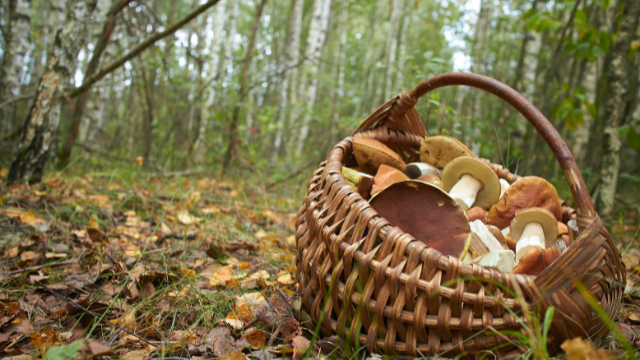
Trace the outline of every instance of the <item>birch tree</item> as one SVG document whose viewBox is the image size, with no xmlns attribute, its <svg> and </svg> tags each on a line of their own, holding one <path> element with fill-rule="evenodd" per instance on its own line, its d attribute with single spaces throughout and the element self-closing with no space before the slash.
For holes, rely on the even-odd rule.
<svg viewBox="0 0 640 360">
<path fill-rule="evenodd" d="M 310 27 L 306 50 L 305 61 L 305 71 L 300 82 L 304 88 L 304 93 L 300 95 L 304 100 L 306 107 L 302 121 L 300 133 L 295 146 L 297 156 L 301 153 L 305 141 L 308 135 L 310 122 L 316 98 L 318 86 L 318 78 L 317 74 L 321 59 L 322 48 L 326 37 L 332 0 L 315 0 L 314 5 L 314 15 Z"/>
<path fill-rule="evenodd" d="M 5 28 L 4 36 L 5 36 L 2 71 L 0 75 L 0 104 L 8 100 L 18 97 L 20 94 L 20 79 L 24 66 L 24 59 L 30 44 L 30 40 L 31 0 L 16 0 L 10 2 L 9 16 L 10 21 Z M 13 127 L 16 106 L 16 102 L 0 108 L 0 116 L 3 120 L 0 126 L 0 134 L 11 132 Z"/>
<path fill-rule="evenodd" d="M 397 92 L 400 88 L 404 88 L 405 66 L 405 58 L 407 54 L 406 48 L 407 34 L 409 30 L 409 26 L 412 18 L 411 13 L 411 8 L 410 1 L 404 0 L 404 7 L 402 17 L 402 27 L 400 31 L 400 35 L 398 49 L 397 73 L 396 74 L 395 84 L 392 88 L 393 92 Z"/>
<path fill-rule="evenodd" d="M 394 0 L 391 12 L 391 17 L 390 17 L 386 49 L 387 58 L 386 61 L 386 70 L 384 94 L 383 93 L 384 98 L 388 97 L 392 92 L 394 80 L 393 79 L 393 70 L 396 69 L 396 54 L 398 42 L 398 34 L 399 26 L 403 10 L 403 0 Z"/>
<path fill-rule="evenodd" d="M 296 71 L 296 67 L 299 60 L 299 49 L 302 20 L 302 9 L 304 2 L 301 0 L 292 0 L 292 5 L 288 33 L 288 39 L 285 54 L 285 63 L 282 80 L 280 96 L 280 104 L 279 108 L 276 133 L 271 161 L 275 161 L 280 152 L 288 106 L 288 96 L 290 77 L 295 79 Z M 296 91 L 291 91 L 292 101 L 295 104 Z"/>
<path fill-rule="evenodd" d="M 36 183 L 41 180 L 51 149 L 51 145 L 59 124 L 61 107 L 60 94 L 68 84 L 77 60 L 78 53 L 84 44 L 84 35 L 87 30 L 87 25 L 96 6 L 97 0 L 76 0 L 71 5 L 66 15 L 64 27 L 56 33 L 54 42 L 50 50 L 45 71 L 38 85 L 36 96 L 28 116 L 24 124 L 23 134 L 7 177 L 8 184 L 21 180 L 27 180 L 31 183 Z"/>
<path fill-rule="evenodd" d="M 206 88 L 205 95 L 205 103 L 203 109 L 198 132 L 196 140 L 194 144 L 195 152 L 195 160 L 199 165 L 202 161 L 204 147 L 203 144 L 205 134 L 213 114 L 212 109 L 215 103 L 216 97 L 216 90 L 217 86 L 216 81 L 218 77 L 222 42 L 222 31 L 224 23 L 225 10 L 226 6 L 226 0 L 223 0 L 217 5 L 215 18 L 213 20 L 213 28 L 214 36 L 210 52 L 211 59 L 209 63 L 209 68 L 205 84 Z"/>
<path fill-rule="evenodd" d="M 619 0 L 617 8 L 621 13 L 617 41 L 611 50 L 611 61 L 607 71 L 608 96 L 604 104 L 604 112 L 602 119 L 604 124 L 603 137 L 603 153 L 601 173 L 597 203 L 598 212 L 605 218 L 609 218 L 613 215 L 615 195 L 620 164 L 620 152 L 621 142 L 617 131 L 624 117 L 625 105 L 629 81 L 628 77 L 630 62 L 628 56 L 632 42 L 638 27 L 638 19 L 640 15 L 640 2 L 636 0 Z"/>
</svg>

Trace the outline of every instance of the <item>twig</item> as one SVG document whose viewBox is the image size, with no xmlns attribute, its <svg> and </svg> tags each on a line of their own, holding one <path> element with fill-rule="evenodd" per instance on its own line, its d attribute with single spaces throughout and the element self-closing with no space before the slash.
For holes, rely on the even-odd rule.
<svg viewBox="0 0 640 360">
<path fill-rule="evenodd" d="M 10 99 L 5 101 L 2 103 L 0 103 L 0 108 L 1 108 L 15 102 L 26 100 L 31 98 L 35 96 L 37 94 L 33 93 L 28 94 L 22 95 Z"/>
<path fill-rule="evenodd" d="M 73 98 L 89 88 L 95 83 L 111 72 L 118 68 L 130 60 L 138 55 L 138 54 L 157 41 L 167 36 L 172 34 L 194 18 L 206 10 L 220 1 L 221 0 L 210 0 L 173 24 L 168 26 L 167 29 L 159 33 L 154 34 L 145 40 L 125 55 L 102 68 L 99 72 L 89 78 L 84 80 L 82 85 L 69 93 L 67 98 Z"/>
<path fill-rule="evenodd" d="M 101 315 L 87 309 L 73 301 L 60 294 L 49 288 L 47 286 L 36 280 L 35 283 L 41 286 L 45 290 L 51 294 L 61 299 L 80 310 L 95 317 L 97 319 L 103 323 L 124 332 L 137 338 L 141 341 L 155 348 L 156 346 L 151 342 L 128 330 L 110 322 L 102 317 Z"/>
<path fill-rule="evenodd" d="M 77 263 L 77 260 L 66 260 L 68 261 L 57 262 L 44 264 L 25 268 L 12 271 L 11 271 L 7 274 L 12 275 L 17 274 L 46 267 L 50 267 L 66 265 Z"/>
</svg>

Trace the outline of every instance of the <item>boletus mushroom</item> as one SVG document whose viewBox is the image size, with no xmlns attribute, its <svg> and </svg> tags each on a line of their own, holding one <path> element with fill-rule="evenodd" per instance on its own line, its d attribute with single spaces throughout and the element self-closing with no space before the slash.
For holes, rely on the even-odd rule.
<svg viewBox="0 0 640 360">
<path fill-rule="evenodd" d="M 529 176 L 520 179 L 510 186 L 496 204 L 491 207 L 487 216 L 487 222 L 501 229 L 508 227 L 518 210 L 528 208 L 537 207 L 546 209 L 554 215 L 556 219 L 561 219 L 562 214 L 560 201 L 555 187 L 545 179 L 533 176 Z"/>
<path fill-rule="evenodd" d="M 373 185 L 371 189 L 371 195 L 373 195 L 390 185 L 397 182 L 409 179 L 405 174 L 397 169 L 384 164 L 379 167 L 376 175 L 373 180 Z"/>
<path fill-rule="evenodd" d="M 515 265 L 515 257 L 513 251 L 509 250 L 499 249 L 497 250 L 491 250 L 486 254 L 476 259 L 472 263 L 485 267 L 492 268 L 504 272 L 512 272 Z"/>
<path fill-rule="evenodd" d="M 472 222 L 476 220 L 480 220 L 482 223 L 486 224 L 487 222 L 487 211 L 484 209 L 478 206 L 466 210 L 466 214 L 469 221 L 470 222 Z"/>
<path fill-rule="evenodd" d="M 342 174 L 349 185 L 365 199 L 368 199 L 373 185 L 374 179 L 373 177 L 367 174 L 361 173 L 356 170 L 343 166 L 342 169 Z"/>
<path fill-rule="evenodd" d="M 523 274 L 537 276 L 541 273 L 552 263 L 559 258 L 561 254 L 559 250 L 553 246 L 547 249 L 532 248 L 521 257 L 516 265 L 513 269 L 513 273 L 518 274 Z"/>
<path fill-rule="evenodd" d="M 557 221 L 553 214 L 543 208 L 531 208 L 518 211 L 510 226 L 511 235 L 516 242 L 516 259 L 520 260 L 530 249 L 535 248 L 546 249 L 551 247 L 555 241 L 558 232 Z"/>
<path fill-rule="evenodd" d="M 420 150 L 420 158 L 421 162 L 434 166 L 440 169 L 444 168 L 450 161 L 459 157 L 473 157 L 472 152 L 462 143 L 453 137 L 440 135 L 428 137 L 422 140 Z"/>
<path fill-rule="evenodd" d="M 499 200 L 500 190 L 501 190 L 499 180 L 496 174 L 488 165 L 477 159 L 469 157 L 459 157 L 449 162 L 442 172 L 442 181 L 445 192 L 448 191 L 450 196 L 455 199 L 465 210 L 473 206 L 477 206 L 488 209 Z"/>
<path fill-rule="evenodd" d="M 407 164 L 405 170 L 405 174 L 411 179 L 417 179 L 429 175 L 438 176 L 436 177 L 440 178 L 441 174 L 440 170 L 433 166 L 425 163 L 419 162 L 415 162 Z"/>
<path fill-rule="evenodd" d="M 391 149 L 381 142 L 367 137 L 358 137 L 353 142 L 353 151 L 359 168 L 364 172 L 371 175 L 374 175 L 382 164 L 388 165 L 401 171 L 404 172 L 406 165 L 400 156 Z"/>
<path fill-rule="evenodd" d="M 405 180 L 391 185 L 374 195 L 370 201 L 371 206 L 384 218 L 397 227 L 445 255 L 449 255 L 461 259 L 466 255 L 470 231 L 470 227 L 463 210 L 446 192 L 436 186 L 415 180 Z"/>
</svg>

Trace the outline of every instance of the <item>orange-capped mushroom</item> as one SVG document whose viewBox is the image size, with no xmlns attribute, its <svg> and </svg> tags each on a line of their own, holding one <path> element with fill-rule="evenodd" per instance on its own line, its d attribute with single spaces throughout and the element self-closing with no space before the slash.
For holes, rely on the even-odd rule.
<svg viewBox="0 0 640 360">
<path fill-rule="evenodd" d="M 546 249 L 537 248 L 533 248 L 530 250 L 521 258 L 513 269 L 514 274 L 523 274 L 537 276 L 545 270 L 552 263 L 562 255 L 556 247 L 551 247 Z"/>
</svg>

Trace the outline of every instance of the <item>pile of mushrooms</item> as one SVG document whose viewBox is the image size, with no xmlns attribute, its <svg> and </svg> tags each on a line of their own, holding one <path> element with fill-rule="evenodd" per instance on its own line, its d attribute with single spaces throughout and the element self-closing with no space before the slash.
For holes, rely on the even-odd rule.
<svg viewBox="0 0 640 360">
<path fill-rule="evenodd" d="M 399 229 L 446 255 L 456 257 L 464 262 L 508 272 L 537 276 L 554 262 L 566 248 L 577 231 L 575 224 L 562 224 L 561 203 L 554 186 L 544 179 L 534 176 L 524 177 L 512 184 L 500 178 L 492 168 L 474 156 L 466 146 L 454 138 L 447 136 L 433 136 L 423 139 L 420 150 L 420 162 L 406 164 L 398 154 L 384 144 L 376 140 L 362 137 L 353 140 L 353 152 L 358 166 L 354 168 L 343 166 L 342 173 L 347 182 L 384 218 Z"/>
</svg>

